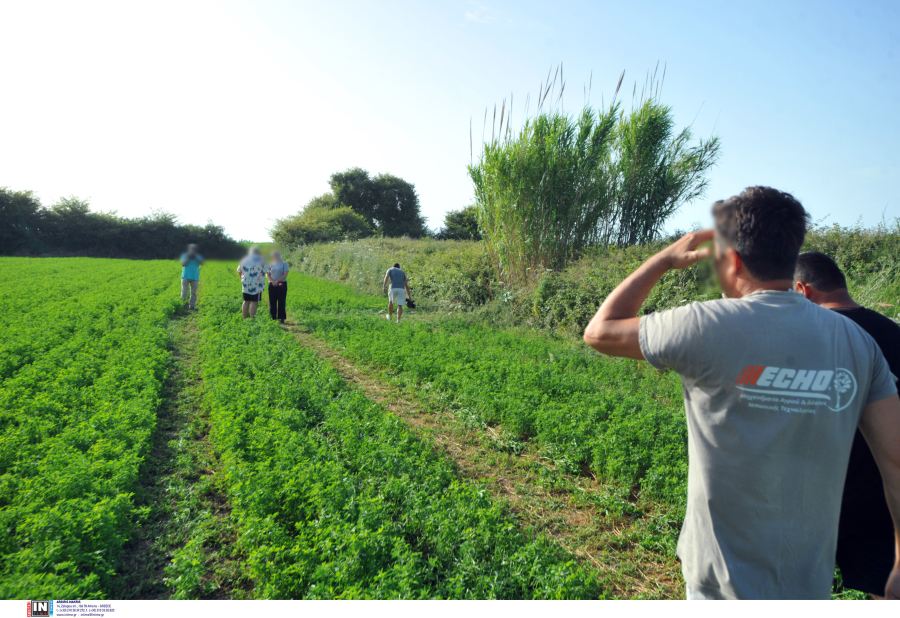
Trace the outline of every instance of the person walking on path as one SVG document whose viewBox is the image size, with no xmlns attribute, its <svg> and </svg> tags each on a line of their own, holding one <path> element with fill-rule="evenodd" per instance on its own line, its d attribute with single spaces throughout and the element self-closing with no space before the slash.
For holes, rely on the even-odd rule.
<svg viewBox="0 0 900 618">
<path fill-rule="evenodd" d="M 841 572 L 844 587 L 862 591 L 879 599 L 884 593 L 884 583 L 889 577 L 895 561 L 894 526 L 883 488 L 884 484 L 875 459 L 861 432 L 857 429 L 853 440 L 843 493 L 838 531 L 836 560 Z M 871 336 L 883 354 L 895 379 L 900 379 L 900 327 L 890 319 L 855 302 L 849 294 L 845 276 L 835 262 L 823 253 L 812 251 L 800 254 L 794 276 L 794 289 L 812 302 L 852 320 Z"/>
<path fill-rule="evenodd" d="M 810 302 L 790 288 L 810 217 L 794 196 L 766 187 L 753 187 L 713 207 L 715 229 L 690 233 L 647 260 L 607 297 L 585 331 L 584 341 L 600 353 L 648 361 L 656 369 L 670 368 L 680 375 L 684 390 L 689 454 L 687 509 L 677 547 L 689 599 L 830 599 L 844 479 L 857 425 L 863 432 L 881 472 L 895 530 L 895 551 L 900 555 L 900 400 L 894 378 L 876 342 L 851 320 Z M 668 270 L 685 268 L 711 255 L 724 298 L 636 317 L 653 287 Z M 885 589 L 886 598 L 900 598 L 900 559 L 897 555 Z M 714 239 L 713 249 L 698 246 Z"/>
<path fill-rule="evenodd" d="M 248 255 L 241 262 L 237 269 L 241 277 L 243 297 L 242 311 L 243 319 L 255 317 L 265 286 L 266 276 L 269 271 L 269 267 L 261 255 L 259 247 L 254 246 L 249 249 Z"/>
<path fill-rule="evenodd" d="M 383 280 L 383 293 L 387 292 L 389 299 L 388 313 L 385 318 L 391 321 L 393 314 L 395 304 L 397 308 L 397 318 L 396 323 L 400 322 L 404 306 L 409 295 L 409 291 L 407 279 L 405 272 L 401 270 L 399 264 L 395 263 L 393 267 L 387 270 L 386 274 Z M 386 288 L 390 281 L 390 289 Z"/>
<path fill-rule="evenodd" d="M 204 262 L 203 258 L 199 253 L 198 245 L 194 244 L 188 244 L 186 252 L 181 255 L 180 260 L 182 266 L 181 285 L 181 300 L 185 301 L 189 299 L 189 310 L 195 310 L 197 298 L 197 292 L 199 284 L 199 268 Z"/>
<path fill-rule="evenodd" d="M 287 284 L 286 280 L 289 271 L 289 267 L 287 263 L 283 261 L 279 252 L 276 251 L 271 254 L 272 262 L 269 267 L 269 271 L 266 276 L 269 282 L 268 290 L 270 314 L 272 319 L 277 319 L 284 325 L 286 318 L 286 306 Z"/>
</svg>

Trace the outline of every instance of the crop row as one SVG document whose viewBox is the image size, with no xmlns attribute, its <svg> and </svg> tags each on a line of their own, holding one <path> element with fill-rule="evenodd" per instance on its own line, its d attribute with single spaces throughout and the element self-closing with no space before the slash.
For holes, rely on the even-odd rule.
<svg viewBox="0 0 900 618">
<path fill-rule="evenodd" d="M 629 491 L 639 488 L 644 495 L 681 507 L 685 500 L 687 469 L 687 437 L 681 402 L 682 393 L 677 374 L 659 372 L 644 363 L 600 356 L 579 342 L 521 329 L 498 329 L 486 320 L 463 316 L 407 319 L 398 326 L 372 311 L 387 304 L 383 299 L 354 292 L 346 286 L 293 273 L 287 307 L 295 317 L 318 336 L 356 360 L 384 371 L 395 379 L 421 390 L 441 393 L 448 405 L 489 425 L 502 425 L 522 439 L 533 439 L 556 452 L 560 461 L 575 471 L 583 464 Z"/>
<path fill-rule="evenodd" d="M 254 596 L 265 598 L 528 598 L 596 597 L 601 593 L 594 578 L 569 561 L 554 542 L 524 534 L 505 511 L 480 486 L 458 480 L 452 464 L 436 453 L 433 446 L 411 435 L 404 423 L 348 384 L 328 364 L 297 344 L 291 335 L 266 318 L 243 322 L 239 315 L 239 286 L 229 266 L 212 264 L 206 268 L 200 322 L 205 408 L 211 417 L 211 438 L 222 456 L 224 483 L 240 530 L 239 541 L 255 585 Z M 323 302 L 359 310 L 360 299 L 339 289 Z M 303 279 L 303 283 L 316 287 L 322 283 Z"/>
<path fill-rule="evenodd" d="M 158 289 L 134 285 L 133 277 L 142 275 L 142 268 L 130 269 L 126 261 L 104 262 L 89 258 L 43 259 L 13 258 L 0 258 L 0 285 L 6 292 L 0 300 L 0 319 L 4 325 L 0 332 L 0 382 L 13 375 L 22 367 L 30 364 L 57 346 L 67 345 L 72 350 L 84 345 L 80 337 L 92 332 L 92 323 L 96 315 L 115 311 L 120 300 L 142 301 L 158 295 Z M 129 293 L 127 299 L 119 294 L 122 284 Z"/>
<path fill-rule="evenodd" d="M 110 595 L 124 547 L 143 513 L 132 498 L 142 461 L 149 448 L 169 356 L 167 322 L 177 309 L 177 273 L 163 271 L 159 263 L 104 260 L 1 258 L 0 267 L 5 294 L 0 310 L 4 326 L 0 340 L 0 528 L 4 533 L 0 539 L 0 598 L 94 598 Z"/>
</svg>

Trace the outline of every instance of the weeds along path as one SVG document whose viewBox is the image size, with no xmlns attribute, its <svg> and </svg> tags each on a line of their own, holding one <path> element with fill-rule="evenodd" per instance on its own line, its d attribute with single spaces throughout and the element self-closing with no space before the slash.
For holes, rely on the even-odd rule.
<svg viewBox="0 0 900 618">
<path fill-rule="evenodd" d="M 157 412 L 157 428 L 151 453 L 145 460 L 136 501 L 147 510 L 147 517 L 126 555 L 118 584 L 118 597 L 135 599 L 192 598 L 214 599 L 242 597 L 249 584 L 244 578 L 240 557 L 235 550 L 235 527 L 227 501 L 219 482 L 220 463 L 209 440 L 209 419 L 202 407 L 203 384 L 200 367 L 198 314 L 188 313 L 176 317 L 171 321 L 172 353 L 171 368 L 164 387 L 162 403 Z"/>
<path fill-rule="evenodd" d="M 547 533 L 586 567 L 596 571 L 607 594 L 621 598 L 683 598 L 684 586 L 678 561 L 658 543 L 658 535 L 652 531 L 655 513 L 642 511 L 610 494 L 609 489 L 592 477 L 563 474 L 544 453 L 531 445 L 509 443 L 511 437 L 492 427 L 472 428 L 450 411 L 390 382 L 382 373 L 359 366 L 299 325 L 291 322 L 286 327 L 302 345 L 326 360 L 349 382 L 359 387 L 367 397 L 385 406 L 410 426 L 415 433 L 433 444 L 456 464 L 461 476 L 483 485 L 498 499 L 508 504 L 522 527 Z"/>
</svg>

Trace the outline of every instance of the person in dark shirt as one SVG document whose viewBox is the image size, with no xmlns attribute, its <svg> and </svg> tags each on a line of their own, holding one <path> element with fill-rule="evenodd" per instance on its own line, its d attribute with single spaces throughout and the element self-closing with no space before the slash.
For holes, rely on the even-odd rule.
<svg viewBox="0 0 900 618">
<path fill-rule="evenodd" d="M 884 593 L 884 583 L 891 572 L 895 559 L 895 544 L 894 527 L 885 496 L 883 482 L 874 458 L 862 434 L 857 429 L 851 452 L 843 494 L 839 528 L 836 560 L 841 571 L 845 587 L 863 591 L 879 598 Z M 811 251 L 800 254 L 794 276 L 794 289 L 816 304 L 837 312 L 855 322 L 873 338 L 880 348 L 895 379 L 900 378 L 900 326 L 892 320 L 855 302 L 848 292 L 845 276 L 833 260 L 820 252 Z"/>
</svg>

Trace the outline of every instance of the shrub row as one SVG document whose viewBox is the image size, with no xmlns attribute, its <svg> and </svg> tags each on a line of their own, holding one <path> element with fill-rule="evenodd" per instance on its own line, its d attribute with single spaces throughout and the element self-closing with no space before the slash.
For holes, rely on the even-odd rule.
<svg viewBox="0 0 900 618">
<path fill-rule="evenodd" d="M 462 305 L 472 309 L 488 304 L 486 313 L 496 321 L 580 333 L 608 294 L 645 259 L 663 247 L 665 241 L 621 249 L 614 247 L 591 247 L 562 271 L 530 271 L 523 285 L 512 287 L 498 282 L 494 276 L 482 243 L 470 242 L 397 239 L 370 239 L 365 241 L 312 245 L 300 248 L 288 257 L 288 261 L 301 272 L 320 278 L 346 283 L 357 291 L 378 294 L 386 268 L 398 261 L 408 274 L 414 297 L 445 305 Z M 900 318 L 900 221 L 871 228 L 831 226 L 814 228 L 808 233 L 804 250 L 819 250 L 833 257 L 847 274 L 851 291 L 863 303 L 874 307 L 893 318 Z M 642 309 L 643 313 L 670 308 L 686 302 L 717 297 L 719 293 L 710 264 L 706 262 L 686 270 L 667 273 L 655 288 Z"/>
<path fill-rule="evenodd" d="M 112 213 L 92 212 L 88 203 L 75 197 L 63 198 L 50 207 L 43 206 L 38 198 L 30 191 L 13 191 L 0 186 L 0 218 L 3 222 L 0 232 L 0 254 L 17 255 L 63 255 L 147 259 L 172 259 L 181 254 L 188 243 L 200 243 L 203 255 L 209 258 L 238 258 L 242 252 L 241 245 L 225 233 L 225 229 L 210 222 L 203 226 L 179 223 L 175 214 L 158 211 L 144 217 L 128 218 Z"/>
</svg>

